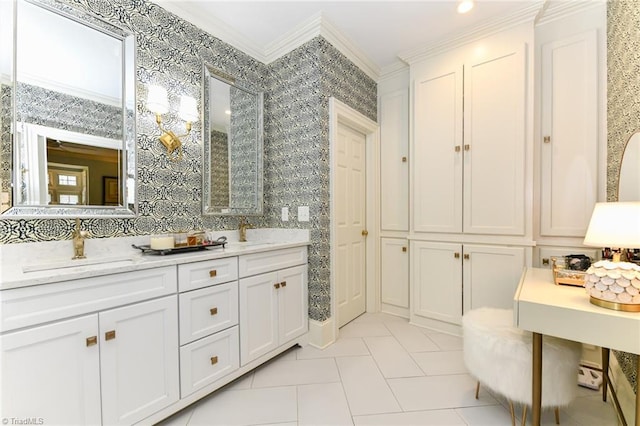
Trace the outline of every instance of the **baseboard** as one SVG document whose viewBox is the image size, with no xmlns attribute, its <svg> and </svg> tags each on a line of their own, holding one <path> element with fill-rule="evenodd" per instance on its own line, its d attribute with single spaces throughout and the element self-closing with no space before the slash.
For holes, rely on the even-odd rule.
<svg viewBox="0 0 640 426">
<path fill-rule="evenodd" d="M 400 307 L 388 304 L 383 303 L 382 302 L 380 312 L 385 313 L 401 317 L 407 319 L 409 319 L 409 310 L 408 308 Z"/>
<path fill-rule="evenodd" d="M 335 342 L 337 337 L 335 331 L 335 325 L 332 317 L 322 322 L 309 319 L 309 345 L 313 346 L 320 349 L 323 349 Z"/>
<path fill-rule="evenodd" d="M 609 365 L 610 369 L 610 378 L 617 395 L 624 416 L 627 424 L 631 425 L 635 424 L 635 394 L 632 387 L 623 371 L 622 370 L 616 358 L 612 353 L 610 357 L 610 361 Z"/>
</svg>

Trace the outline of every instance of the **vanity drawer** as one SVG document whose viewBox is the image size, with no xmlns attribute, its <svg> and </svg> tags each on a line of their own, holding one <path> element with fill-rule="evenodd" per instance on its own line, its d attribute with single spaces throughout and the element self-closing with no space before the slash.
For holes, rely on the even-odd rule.
<svg viewBox="0 0 640 426">
<path fill-rule="evenodd" d="M 234 327 L 197 341 L 181 347 L 180 354 L 181 397 L 183 398 L 199 389 L 212 383 L 239 368 L 239 342 L 238 325 Z"/>
<path fill-rule="evenodd" d="M 218 259 L 184 264 L 178 265 L 179 289 L 180 292 L 187 291 L 227 282 L 237 280 L 238 276 L 237 257 L 230 257 L 228 258 Z"/>
<path fill-rule="evenodd" d="M 307 263 L 307 246 L 269 251 L 239 256 L 239 275 L 241 278 L 295 266 Z"/>
<path fill-rule="evenodd" d="M 238 324 L 238 281 L 218 285 L 179 294 L 180 324 L 180 344 L 182 345 Z"/>
<path fill-rule="evenodd" d="M 80 279 L 8 290 L 0 292 L 1 332 L 111 308 L 175 293 L 177 289 L 177 277 L 175 265 L 163 267 Z"/>
</svg>

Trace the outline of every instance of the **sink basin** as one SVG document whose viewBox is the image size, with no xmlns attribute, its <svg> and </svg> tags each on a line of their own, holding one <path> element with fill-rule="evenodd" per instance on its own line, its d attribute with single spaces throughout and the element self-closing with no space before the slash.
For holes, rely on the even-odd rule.
<svg viewBox="0 0 640 426">
<path fill-rule="evenodd" d="M 122 264 L 132 263 L 136 261 L 136 257 L 129 255 L 124 256 L 116 256 L 95 258 L 79 259 L 74 260 L 70 259 L 63 259 L 56 261 L 50 261 L 37 264 L 23 265 L 22 269 L 24 273 L 70 268 L 84 266 L 102 264 L 111 264 L 115 263 Z"/>
</svg>

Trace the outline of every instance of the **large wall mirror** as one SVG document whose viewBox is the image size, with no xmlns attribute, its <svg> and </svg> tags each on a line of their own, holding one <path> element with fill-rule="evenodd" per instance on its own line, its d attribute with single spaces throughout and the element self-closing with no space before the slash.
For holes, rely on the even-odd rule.
<svg viewBox="0 0 640 426">
<path fill-rule="evenodd" d="M 18 0 L 14 2 L 0 2 L 0 30 L 3 34 L 0 58 L 0 80 L 2 92 L 2 133 L 0 182 L 3 199 L 8 200 L 2 211 L 4 216 L 48 217 L 71 216 L 131 216 L 135 214 L 135 42 L 133 34 L 79 11 L 53 8 L 46 4 L 30 0 Z"/>
<path fill-rule="evenodd" d="M 263 113 L 262 109 L 263 101 L 262 93 L 239 87 L 232 78 L 205 64 L 203 71 L 204 141 L 203 147 L 204 163 L 203 182 L 203 214 L 218 215 L 261 215 L 263 203 L 263 144 L 262 125 Z"/>
<path fill-rule="evenodd" d="M 618 185 L 618 201 L 640 201 L 640 132 L 636 132 L 627 141 L 623 154 L 620 170 Z"/>
</svg>

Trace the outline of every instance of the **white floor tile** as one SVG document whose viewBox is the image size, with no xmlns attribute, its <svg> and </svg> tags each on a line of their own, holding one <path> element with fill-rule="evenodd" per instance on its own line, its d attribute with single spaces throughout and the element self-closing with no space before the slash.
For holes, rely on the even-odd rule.
<svg viewBox="0 0 640 426">
<path fill-rule="evenodd" d="M 467 425 L 454 410 L 431 410 L 429 411 L 420 411 L 362 416 L 354 416 L 354 424 L 357 426 L 408 426 L 425 425 L 450 426 Z"/>
<path fill-rule="evenodd" d="M 398 342 L 393 336 L 384 336 L 380 337 L 366 337 L 364 340 L 384 378 L 424 376 L 420 368 L 414 361 L 411 356 Z"/>
<path fill-rule="evenodd" d="M 309 345 L 303 347 L 297 351 L 297 359 L 309 359 L 326 358 L 346 356 L 359 356 L 370 355 L 369 351 L 362 338 L 339 338 L 336 342 L 324 349 L 319 349 Z"/>
<path fill-rule="evenodd" d="M 377 367 L 372 357 L 343 357 L 336 360 L 349 405 L 352 415 L 373 414 L 395 412 L 401 411 L 400 407 L 384 378 Z"/>
<path fill-rule="evenodd" d="M 590 397 L 586 397 L 576 398 L 568 407 L 561 409 L 560 420 L 563 425 L 565 414 L 578 424 L 588 426 L 613 426 L 618 424 L 616 412 L 610 401 L 606 403 L 601 400 L 601 395 L 597 395 Z"/>
<path fill-rule="evenodd" d="M 218 392 L 197 404 L 188 426 L 200 425 L 205 426 L 228 425 L 249 425 L 293 422 L 297 422 L 297 402 L 296 387 L 288 387 L 261 389 L 254 389 Z"/>
<path fill-rule="evenodd" d="M 463 350 L 463 341 L 461 337 L 447 334 L 434 332 L 423 328 L 423 332 L 433 341 L 434 341 L 439 348 L 444 351 L 448 351 Z"/>
<path fill-rule="evenodd" d="M 465 366 L 462 351 L 440 351 L 438 352 L 430 352 L 416 353 L 412 354 L 413 358 L 426 375 L 437 375 L 460 374 L 464 374 L 468 372 Z"/>
<path fill-rule="evenodd" d="M 441 349 L 424 333 L 416 327 L 409 324 L 405 321 L 401 322 L 398 321 L 385 324 L 392 334 L 409 353 L 416 352 L 437 351 Z"/>
<path fill-rule="evenodd" d="M 324 384 L 304 385 L 298 386 L 298 422 L 300 426 L 307 425 L 334 425 L 339 426 L 352 424 L 351 415 L 344 391 L 341 383 Z"/>
<path fill-rule="evenodd" d="M 223 389 L 226 390 L 236 390 L 251 389 L 254 375 L 254 372 L 250 372 L 226 385 Z"/>
<path fill-rule="evenodd" d="M 339 382 L 340 379 L 334 358 L 328 358 L 326 359 L 296 360 L 283 359 L 270 364 L 259 369 L 255 372 L 252 387 L 258 388 L 305 384 Z"/>
<path fill-rule="evenodd" d="M 391 335 L 389 329 L 381 322 L 366 322 L 352 322 L 346 325 L 339 330 L 339 338 L 360 337 L 383 336 Z"/>
<path fill-rule="evenodd" d="M 376 322 L 388 324 L 391 323 L 407 323 L 407 319 L 394 315 L 382 313 L 364 313 L 355 319 L 353 322 L 357 323 L 366 322 Z"/>
<path fill-rule="evenodd" d="M 508 410 L 501 405 L 490 405 L 488 406 L 459 408 L 455 410 L 465 421 L 470 426 L 509 426 L 512 424 L 511 420 L 511 416 Z M 519 424 L 517 420 L 515 424 Z"/>
<path fill-rule="evenodd" d="M 496 400 L 487 393 L 481 394 L 479 399 L 475 400 L 475 393 L 476 381 L 466 374 L 464 375 L 434 376 L 394 379 L 389 379 L 388 383 L 401 406 L 404 411 L 439 409 L 497 404 Z"/>
</svg>

